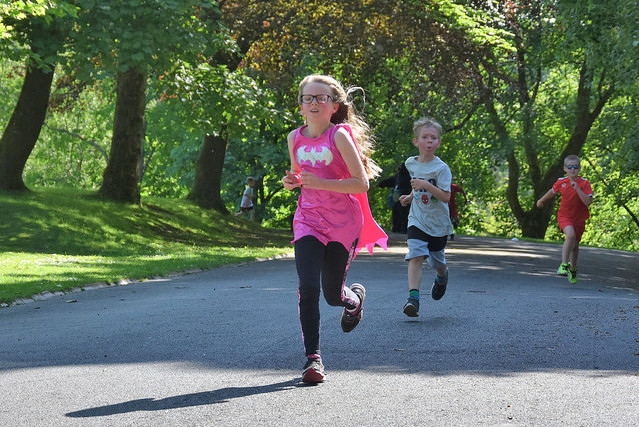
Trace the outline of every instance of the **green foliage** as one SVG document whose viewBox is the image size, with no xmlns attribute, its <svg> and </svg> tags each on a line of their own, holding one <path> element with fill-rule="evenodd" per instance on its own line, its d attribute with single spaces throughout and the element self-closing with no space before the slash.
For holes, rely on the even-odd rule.
<svg viewBox="0 0 639 427">
<path fill-rule="evenodd" d="M 0 6 L 0 51 L 2 57 L 18 61 L 23 61 L 28 58 L 28 63 L 35 64 L 43 69 L 49 69 L 59 61 L 60 57 L 66 54 L 61 49 L 77 15 L 78 8 L 71 2 L 63 1 L 30 0 L 22 1 L 3 2 Z"/>
<path fill-rule="evenodd" d="M 0 3 L 0 26 L 3 30 L 0 34 L 0 38 L 8 38 L 12 36 L 7 33 L 14 29 L 10 22 L 26 20 L 37 17 L 42 17 L 49 21 L 56 17 L 63 17 L 69 15 L 76 15 L 77 9 L 72 2 L 63 1 L 39 0 L 23 0 L 21 1 L 12 1 Z"/>
<path fill-rule="evenodd" d="M 174 105 L 164 100 L 152 99 L 147 105 L 147 112 L 146 117 L 148 122 L 145 146 L 145 167 L 144 174 L 141 184 L 141 195 L 146 196 L 181 198 L 185 197 L 192 186 L 194 177 L 194 167 L 202 140 L 202 130 L 196 127 L 191 123 L 180 119 L 181 115 Z M 151 98 L 156 95 L 152 87 L 150 94 Z"/>
<path fill-rule="evenodd" d="M 444 124 L 443 144 L 438 153 L 451 167 L 454 180 L 468 191 L 470 202 L 462 208 L 461 233 L 513 236 L 522 234 L 506 197 L 511 161 L 519 168 L 517 199 L 523 209 L 531 212 L 537 192 L 547 190 L 544 174 L 560 161 L 566 150 L 578 150 L 587 165 L 585 172 L 595 188 L 595 200 L 584 243 L 627 249 L 636 247 L 639 182 L 639 148 L 637 118 L 637 3 L 632 1 L 608 2 L 562 0 L 558 2 L 454 2 L 450 1 L 364 2 L 258 2 L 252 1 L 222 2 L 224 20 L 234 40 L 216 21 L 215 7 L 200 15 L 188 12 L 175 2 L 143 2 L 142 14 L 131 16 L 133 0 L 122 2 L 82 1 L 81 28 L 72 37 L 73 60 L 68 65 L 83 66 L 87 77 L 117 64 L 119 44 L 96 39 L 122 24 L 125 29 L 157 13 L 184 12 L 188 22 L 158 16 L 162 25 L 182 25 L 176 35 L 148 33 L 144 42 L 122 34 L 132 61 L 146 58 L 157 72 L 149 83 L 143 196 L 184 197 L 193 183 L 194 165 L 205 133 L 224 135 L 228 143 L 221 195 L 231 211 L 236 209 L 247 174 L 258 177 L 258 216 L 263 224 L 288 227 L 298 193 L 282 191 L 280 179 L 289 162 L 285 139 L 288 131 L 300 125 L 295 96 L 299 80 L 309 72 L 331 73 L 348 85 L 363 86 L 367 97 L 354 100 L 377 134 L 376 160 L 384 169 L 383 178 L 394 174 L 398 164 L 416 151 L 412 144 L 412 122 L 420 116 L 431 115 Z M 92 189 L 101 178 L 102 154 L 89 140 L 108 147 L 111 101 L 106 78 L 104 87 L 88 84 L 72 109 L 53 109 L 27 168 L 26 181 L 39 185 L 68 184 Z M 178 60 L 179 43 L 168 46 L 161 56 L 147 45 L 153 37 L 162 43 L 188 29 L 205 31 L 213 51 L 227 50 L 235 55 L 226 67 L 221 59 L 187 54 Z M 578 128 L 575 117 L 580 107 L 576 95 L 583 63 L 588 66 L 589 110 L 593 110 L 600 99 L 608 99 L 581 146 L 568 144 Z M 386 191 L 373 187 L 368 195 L 378 222 L 390 227 L 390 212 L 385 203 Z M 0 101 L 0 119 L 8 118 L 13 94 Z M 552 216 L 546 234 L 547 239 L 562 240 Z M 17 94 L 17 81 L 2 77 L 3 89 Z M 190 18 L 208 15 L 206 31 Z M 505 129 L 501 134 L 490 114 L 497 114 Z M 207 54 L 196 36 L 193 51 Z M 493 100 L 494 112 L 487 107 L 486 96 Z M 597 232 L 600 228 L 606 231 L 603 240 Z M 526 82 L 521 92 L 516 84 Z M 70 86 L 58 85 L 57 92 Z"/>
<path fill-rule="evenodd" d="M 467 39 L 474 45 L 479 45 L 492 46 L 497 49 L 506 52 L 514 52 L 513 46 L 507 41 L 512 36 L 511 32 L 505 29 L 504 20 L 504 15 L 499 13 L 498 9 L 494 7 L 488 1 L 486 7 L 481 9 L 468 6 L 449 0 L 437 0 L 432 2 L 435 13 L 441 16 L 440 20 L 448 23 L 450 29 L 462 32 Z"/>
<path fill-rule="evenodd" d="M 591 140 L 584 154 L 582 162 L 582 172 L 592 183 L 594 194 L 589 223 L 592 230 L 585 233 L 584 240 L 589 244 L 607 247 L 613 242 L 614 247 L 636 251 L 639 247 L 639 154 L 638 124 L 632 118 L 639 116 L 639 108 L 635 101 L 627 102 L 635 97 L 631 97 L 627 100 L 616 100 L 603 113 L 600 121 L 590 134 Z"/>
<path fill-rule="evenodd" d="M 4 129 L 8 122 L 19 95 L 22 82 L 24 78 L 24 67 L 12 61 L 6 60 L 0 60 L 0 85 L 2 88 L 2 97 L 0 97 L 0 129 Z"/>
<path fill-rule="evenodd" d="M 591 207 L 591 217 L 588 221 L 584 235 L 582 239 L 583 244 L 600 247 L 621 249 L 635 252 L 639 251 L 639 235 L 636 215 L 639 211 L 639 199 L 635 198 L 620 205 L 614 197 L 610 197 L 603 191 L 605 187 L 594 183 L 593 190 L 595 194 L 594 201 Z M 634 182 L 635 188 L 639 183 Z"/>
<path fill-rule="evenodd" d="M 223 197 L 231 211 L 235 211 L 247 176 L 255 176 L 260 183 L 259 193 L 269 200 L 272 194 L 282 188 L 280 181 L 289 160 L 284 138 L 293 120 L 289 112 L 279 107 L 272 92 L 263 88 L 241 70 L 230 72 L 227 67 L 202 64 L 194 68 L 187 63 L 180 63 L 171 79 L 164 79 L 156 88 L 156 97 L 161 100 L 152 102 L 149 111 L 149 138 L 157 149 L 147 171 L 143 190 L 156 195 L 168 195 L 160 190 L 175 192 L 177 187 L 169 185 L 172 181 L 180 186 L 179 195 L 185 195 L 193 184 L 193 166 L 198 155 L 204 134 L 211 133 L 224 136 L 228 142 L 223 179 Z M 162 173 L 147 173 L 162 169 Z M 258 200 L 262 204 L 267 200 Z"/>
<path fill-rule="evenodd" d="M 25 183 L 29 186 L 70 186 L 83 189 L 95 189 L 99 187 L 104 169 L 107 163 L 112 130 L 113 98 L 113 81 L 98 81 L 90 86 L 81 85 L 76 81 L 66 81 L 62 76 L 55 85 L 51 98 L 51 103 L 43 130 L 25 168 Z"/>
<path fill-rule="evenodd" d="M 213 55 L 223 46 L 222 38 L 215 35 L 216 26 L 210 23 L 208 27 L 198 13 L 216 8 L 211 1 L 197 0 L 82 0 L 78 2 L 81 9 L 72 38 L 75 51 L 74 64 L 95 63 L 94 69 L 83 66 L 80 70 L 80 76 L 86 79 L 94 73 L 107 73 L 112 75 L 117 71 L 126 71 L 133 68 L 149 69 L 159 74 L 170 68 L 177 58 L 188 59 L 195 58 L 200 55 Z"/>
<path fill-rule="evenodd" d="M 220 215 L 212 211 L 204 211 L 185 201 L 149 198 L 141 205 L 127 205 L 104 201 L 94 192 L 63 189 L 39 189 L 28 195 L 0 194 L 0 234 L 4 237 L 0 242 L 0 250 L 3 254 L 0 264 L 0 304 L 46 291 L 63 291 L 98 282 L 114 283 L 122 279 L 144 279 L 174 272 L 213 268 L 224 264 L 244 262 L 290 252 L 291 233 L 258 227 L 254 223 Z"/>
<path fill-rule="evenodd" d="M 111 120 L 113 111 L 112 80 L 99 81 L 89 87 L 58 73 L 51 96 L 50 106 L 43 129 L 25 167 L 24 173 L 25 183 L 29 186 L 69 186 L 85 189 L 97 188 L 100 183 L 108 154 L 112 129 Z M 0 127 L 6 125 L 12 113 L 24 76 L 24 66 L 8 60 L 0 61 L 0 75 L 5 95 L 0 101 Z"/>
<path fill-rule="evenodd" d="M 628 87 L 634 85 L 639 74 L 636 62 L 639 58 L 639 33 L 636 26 L 639 21 L 639 3 L 633 0 L 600 1 L 596 0 L 564 0 L 557 2 L 558 12 L 557 16 L 558 24 L 565 32 L 565 38 L 562 44 L 562 51 L 580 61 L 583 56 L 592 69 L 605 69 L 606 73 L 619 88 Z"/>
</svg>

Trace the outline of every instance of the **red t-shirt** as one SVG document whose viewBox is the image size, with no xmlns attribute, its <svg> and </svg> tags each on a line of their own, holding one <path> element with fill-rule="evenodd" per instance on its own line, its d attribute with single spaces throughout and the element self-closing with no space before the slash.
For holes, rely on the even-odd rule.
<svg viewBox="0 0 639 427">
<path fill-rule="evenodd" d="M 557 214 L 558 218 L 569 218 L 575 221 L 581 221 L 585 222 L 589 217 L 589 208 L 581 200 L 575 189 L 572 188 L 569 177 L 562 177 L 557 180 L 552 187 L 555 193 L 561 194 L 561 198 L 558 212 Z M 589 181 L 582 177 L 577 177 L 575 181 L 581 190 L 588 196 L 592 196 L 592 189 Z"/>
<path fill-rule="evenodd" d="M 454 183 L 452 184 L 451 185 L 451 189 L 449 202 L 450 216 L 452 218 L 457 218 L 460 216 L 459 215 L 456 204 L 456 193 L 466 194 L 465 193 L 465 192 L 462 188 L 462 187 Z"/>
</svg>

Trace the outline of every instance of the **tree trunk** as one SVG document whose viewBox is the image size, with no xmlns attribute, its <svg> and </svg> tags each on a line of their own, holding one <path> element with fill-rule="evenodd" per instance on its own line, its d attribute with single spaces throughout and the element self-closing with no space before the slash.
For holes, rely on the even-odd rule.
<svg viewBox="0 0 639 427">
<path fill-rule="evenodd" d="M 108 199 L 121 202 L 140 203 L 140 191 L 139 184 L 140 168 L 144 135 L 144 119 L 146 88 L 146 73 L 137 67 L 117 74 L 117 93 L 112 142 L 108 163 L 103 176 L 103 182 L 99 192 Z"/>
<path fill-rule="evenodd" d="M 530 210 L 524 211 L 519 204 L 518 192 L 518 186 L 513 184 L 512 180 L 519 178 L 519 166 L 513 154 L 509 159 L 508 165 L 509 171 L 509 182 L 507 194 L 507 199 L 513 213 L 517 219 L 524 237 L 539 238 L 544 238 L 552 213 L 555 208 L 552 203 L 548 203 L 541 209 L 537 208 L 535 204 L 537 199 L 543 195 L 563 173 L 563 163 L 564 157 L 570 154 L 579 155 L 586 141 L 594 122 L 614 92 L 614 87 L 593 94 L 590 78 L 591 71 L 587 67 L 585 59 L 580 73 L 580 77 L 575 106 L 575 121 L 572 134 L 564 149 L 559 155 L 555 162 L 542 177 L 539 173 L 532 175 L 533 182 L 542 182 L 535 186 L 533 205 Z M 531 150 L 527 150 L 527 156 L 529 167 L 533 170 L 538 167 L 537 154 Z"/>
<path fill-rule="evenodd" d="M 526 214 L 518 219 L 519 225 L 522 232 L 522 236 L 530 238 L 544 239 L 548 227 L 550 222 L 552 209 L 552 203 L 548 203 L 548 208 L 544 207 L 543 209 L 534 209 L 525 213 Z"/>
<path fill-rule="evenodd" d="M 45 120 L 54 72 L 54 66 L 51 66 L 50 71 L 44 71 L 39 68 L 29 61 L 20 96 L 0 142 L 0 190 L 21 191 L 28 191 L 22 177 L 25 165 L 36 143 Z"/>
<path fill-rule="evenodd" d="M 196 166 L 195 182 L 188 198 L 193 201 L 199 206 L 206 209 L 214 209 L 225 214 L 229 213 L 220 195 L 221 187 L 221 179 L 227 145 L 227 141 L 221 136 L 207 134 L 204 139 L 203 145 Z"/>
</svg>

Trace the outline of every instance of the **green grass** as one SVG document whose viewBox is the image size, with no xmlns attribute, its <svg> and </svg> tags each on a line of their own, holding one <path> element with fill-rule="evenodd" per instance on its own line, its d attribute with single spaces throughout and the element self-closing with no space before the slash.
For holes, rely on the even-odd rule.
<svg viewBox="0 0 639 427">
<path fill-rule="evenodd" d="M 0 193 L 0 305 L 46 292 L 66 291 L 96 283 L 114 283 L 124 279 L 139 280 L 180 272 L 218 267 L 224 265 L 245 262 L 292 252 L 290 242 L 292 235 L 289 231 L 265 229 L 252 222 L 201 209 L 185 200 L 175 200 L 144 198 L 141 206 L 115 203 L 103 200 L 94 192 L 65 189 L 42 189 L 26 194 Z"/>
</svg>

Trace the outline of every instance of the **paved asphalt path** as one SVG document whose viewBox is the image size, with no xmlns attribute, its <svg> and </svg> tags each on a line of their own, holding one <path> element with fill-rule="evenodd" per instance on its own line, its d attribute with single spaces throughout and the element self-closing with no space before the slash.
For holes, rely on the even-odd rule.
<svg viewBox="0 0 639 427">
<path fill-rule="evenodd" d="M 293 258 L 270 260 L 141 283 L 77 292 L 0 309 L 0 426 L 474 426 L 479 425 L 532 426 L 635 426 L 639 419 L 639 254 L 582 247 L 578 285 L 570 285 L 566 278 L 555 276 L 561 249 L 560 245 L 482 238 L 458 237 L 447 249 L 451 280 L 445 298 L 434 302 L 429 295 L 433 271 L 425 267 L 420 317 L 410 320 L 401 311 L 407 295 L 405 245 L 397 240 L 388 252 L 361 253 L 352 265 L 348 282 L 361 281 L 367 289 L 364 319 L 357 329 L 346 335 L 339 327 L 340 309 L 322 303 L 322 350 L 327 372 L 326 382 L 313 387 L 299 383 L 304 358 L 297 315 L 296 277 Z"/>
</svg>

